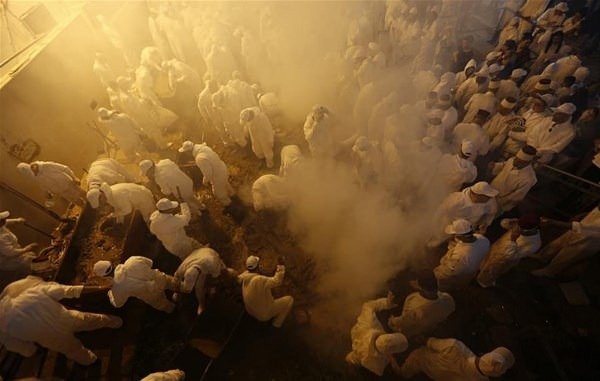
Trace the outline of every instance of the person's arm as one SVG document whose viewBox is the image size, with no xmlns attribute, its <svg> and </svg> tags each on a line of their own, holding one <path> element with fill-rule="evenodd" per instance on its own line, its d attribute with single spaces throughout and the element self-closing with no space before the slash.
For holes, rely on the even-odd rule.
<svg viewBox="0 0 600 381">
<path fill-rule="evenodd" d="M 195 267 L 189 269 L 185 272 L 184 277 L 181 283 L 181 292 L 188 293 L 192 291 L 195 285 L 199 280 L 201 274 L 200 270 Z"/>
<path fill-rule="evenodd" d="M 108 293 L 109 300 L 112 305 L 117 308 L 121 307 L 125 304 L 129 297 L 125 297 L 119 293 L 115 294 L 113 290 L 109 290 Z"/>
<path fill-rule="evenodd" d="M 561 139 L 555 143 L 543 146 L 538 148 L 538 154 L 551 153 L 559 153 L 572 141 L 575 136 L 574 130 L 573 129 Z"/>
<path fill-rule="evenodd" d="M 268 288 L 272 288 L 277 287 L 281 285 L 283 281 L 285 273 L 285 266 L 283 265 L 277 265 L 276 271 L 273 277 L 268 278 L 266 284 Z"/>
<path fill-rule="evenodd" d="M 186 226 L 189 222 L 191 219 L 191 212 L 189 207 L 187 203 L 184 202 L 180 204 L 181 206 L 181 213 L 177 215 L 182 223 L 182 226 Z"/>
</svg>

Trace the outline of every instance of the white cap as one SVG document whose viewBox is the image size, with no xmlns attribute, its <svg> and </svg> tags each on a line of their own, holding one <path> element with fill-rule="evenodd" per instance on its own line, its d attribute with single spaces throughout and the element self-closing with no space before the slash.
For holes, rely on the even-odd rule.
<svg viewBox="0 0 600 381">
<path fill-rule="evenodd" d="M 253 270 L 257 268 L 260 260 L 260 258 L 252 255 L 248 257 L 246 261 L 246 268 L 249 270 Z"/>
<path fill-rule="evenodd" d="M 97 111 L 100 118 L 106 119 L 110 117 L 114 112 L 103 107 L 100 108 L 99 107 Z"/>
<path fill-rule="evenodd" d="M 470 157 L 475 151 L 475 146 L 473 142 L 469 140 L 466 139 L 462 141 L 461 147 L 461 151 L 465 156 Z"/>
<path fill-rule="evenodd" d="M 498 51 L 490 51 L 486 56 L 486 61 L 489 61 L 494 60 L 498 58 L 502 55 L 502 53 Z"/>
<path fill-rule="evenodd" d="M 180 153 L 192 151 L 194 144 L 193 142 L 188 140 L 183 142 L 181 147 L 178 150 L 178 152 L 182 152 Z"/>
<path fill-rule="evenodd" d="M 160 211 L 164 211 L 176 208 L 179 204 L 177 201 L 172 201 L 167 198 L 161 198 L 156 204 L 157 209 Z"/>
<path fill-rule="evenodd" d="M 566 2 L 561 2 L 555 6 L 555 9 L 562 11 L 564 13 L 566 13 L 569 9 L 569 8 Z"/>
<path fill-rule="evenodd" d="M 30 164 L 22 162 L 18 164 L 17 165 L 17 169 L 21 174 L 28 175 L 34 177 L 35 175 L 32 170 Z"/>
<path fill-rule="evenodd" d="M 528 72 L 525 70 L 521 68 L 516 68 L 518 69 L 514 69 L 511 73 L 511 78 L 518 79 L 526 76 Z"/>
<path fill-rule="evenodd" d="M 464 219 L 457 219 L 452 222 L 452 224 L 446 226 L 445 230 L 445 233 L 452 235 L 462 235 L 473 232 L 472 224 L 468 221 Z"/>
<path fill-rule="evenodd" d="M 504 108 L 512 110 L 516 105 L 517 103 L 516 99 L 515 99 L 511 97 L 508 97 L 503 99 L 502 100 L 500 103 L 500 106 Z"/>
<path fill-rule="evenodd" d="M 6 219 L 10 216 L 10 212 L 8 211 L 4 211 L 0 212 L 0 220 L 2 220 Z"/>
<path fill-rule="evenodd" d="M 499 72 L 503 70 L 505 66 L 495 63 L 491 65 L 490 65 L 488 69 L 488 70 L 490 74 L 494 74 Z"/>
<path fill-rule="evenodd" d="M 576 79 L 577 82 L 581 82 L 583 81 L 589 76 L 590 72 L 589 68 L 582 66 L 581 66 L 577 68 L 573 74 L 573 75 Z"/>
<path fill-rule="evenodd" d="M 479 362 L 479 368 L 484 375 L 491 377 L 499 377 L 505 373 L 509 368 L 513 366 L 515 361 L 514 356 L 510 350 L 504 347 L 499 347 L 494 350 L 482 356 Z"/>
<path fill-rule="evenodd" d="M 375 341 L 375 347 L 380 353 L 384 354 L 389 355 L 402 352 L 406 350 L 408 346 L 408 342 L 405 336 L 401 333 L 393 333 L 389 334 L 383 334 L 377 337 Z"/>
<path fill-rule="evenodd" d="M 557 112 L 566 114 L 571 115 L 576 111 L 576 106 L 572 103 L 564 103 L 559 106 L 560 107 L 551 108 L 552 111 L 556 113 Z"/>
<path fill-rule="evenodd" d="M 102 277 L 108 275 L 112 270 L 112 264 L 110 261 L 102 260 L 97 262 L 96 262 L 93 267 L 93 271 L 96 276 L 98 276 Z"/>
<path fill-rule="evenodd" d="M 142 160 L 139 164 L 139 166 L 141 170 L 142 175 L 145 175 L 150 168 L 155 165 L 154 164 L 153 161 L 149 160 L 145 159 L 147 160 Z"/>
<path fill-rule="evenodd" d="M 481 181 L 476 183 L 470 187 L 469 188 L 473 193 L 490 197 L 495 197 L 499 192 L 499 191 L 495 189 L 488 183 L 484 181 Z"/>
<path fill-rule="evenodd" d="M 556 97 L 552 94 L 544 94 L 539 96 L 540 99 L 545 102 L 546 106 L 550 106 L 553 105 L 556 99 Z"/>
<path fill-rule="evenodd" d="M 99 205 L 100 189 L 98 188 L 92 188 L 87 192 L 86 197 L 92 208 L 96 209 Z"/>
</svg>

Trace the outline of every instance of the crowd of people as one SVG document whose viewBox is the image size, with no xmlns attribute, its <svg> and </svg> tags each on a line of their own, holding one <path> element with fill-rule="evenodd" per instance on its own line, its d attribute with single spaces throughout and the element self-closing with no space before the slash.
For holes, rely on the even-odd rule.
<svg viewBox="0 0 600 381">
<path fill-rule="evenodd" d="M 94 264 L 92 275 L 111 279 L 109 288 L 59 285 L 30 275 L 9 285 L 0 296 L 0 341 L 8 350 L 31 357 L 36 344 L 59 352 L 85 366 L 96 361 L 96 355 L 82 345 L 73 333 L 102 327 L 119 328 L 122 322 L 119 317 L 68 310 L 57 301 L 91 291 L 107 291 L 110 303 L 119 309 L 132 296 L 165 313 L 171 313 L 181 293 L 196 293 L 198 315 L 205 310 L 207 278 L 238 277 L 247 314 L 281 328 L 294 305 L 292 295 L 274 299 L 270 290 L 281 285 L 287 269 L 282 261 L 272 277 L 261 274 L 259 256 L 248 256 L 243 274 L 227 266 L 218 253 L 189 235 L 185 227 L 196 222 L 208 202 L 218 204 L 225 212 L 238 192 L 231 184 L 228 164 L 218 155 L 223 149 L 251 150 L 264 172 L 251 186 L 254 211 L 285 211 L 293 200 L 290 178 L 301 173 L 307 162 L 332 162 L 353 167 L 356 187 L 366 194 L 375 188 L 385 189 L 405 210 L 416 206 L 415 197 L 429 188 L 440 189 L 428 239 L 421 243 L 426 257 L 445 250 L 438 262 L 422 261 L 410 269 L 419 275 L 412 292 L 403 303 L 392 294 L 365 303 L 351 332 L 352 348 L 345 360 L 380 376 L 390 370 L 408 378 L 420 372 L 435 380 L 486 380 L 503 375 L 516 361 L 509 348 L 499 347 L 479 357 L 457 338 L 427 337 L 433 329 L 457 309 L 452 295 L 471 285 L 494 288 L 497 280 L 526 257 L 549 263 L 532 274 L 552 278 L 569 266 L 600 251 L 600 210 L 597 204 L 581 221 L 557 222 L 518 208 L 538 181 L 536 170 L 549 164 L 597 184 L 600 178 L 600 112 L 587 82 L 590 74 L 578 44 L 586 33 L 583 12 L 562 1 L 550 6 L 550 0 L 512 1 L 501 14 L 497 36 L 488 52 L 476 51 L 488 42 L 456 34 L 456 9 L 447 1 L 392 0 L 366 3 L 363 10 L 349 23 L 345 48 L 333 59 L 323 57 L 323 64 L 333 62 L 340 76 L 335 79 L 336 96 L 329 105 L 315 104 L 304 121 L 291 128 L 277 90 L 263 76 L 285 60 L 273 11 L 268 6 L 261 10 L 258 31 L 246 25 L 235 27 L 217 9 L 167 3 L 150 9 L 149 28 L 154 45 L 141 49 L 138 68 L 132 67 L 135 57 L 111 24 L 99 17 L 100 26 L 129 69 L 119 74 L 103 53 L 98 53 L 92 68 L 107 91 L 108 104 L 96 109 L 99 125 L 117 150 L 115 158 L 101 158 L 91 163 L 84 186 L 70 167 L 50 161 L 21 162 L 16 168 L 44 191 L 69 202 L 111 213 L 118 223 L 137 210 L 152 233 L 181 264 L 173 275 L 156 270 L 151 259 L 134 255 L 121 264 L 103 260 Z M 22 247 L 7 226 L 23 219 L 10 219 L 7 211 L 0 213 L 1 267 L 28 275 L 34 254 L 31 245 Z M 399 70 L 410 73 L 412 92 L 380 85 Z M 566 232 L 543 248 L 542 235 L 546 225 L 565 228 Z M 288 145 L 280 141 L 281 131 L 295 129 L 304 139 Z M 377 312 L 402 305 L 402 312 L 383 324 Z M 486 236 L 489 227 L 499 221 L 505 233 L 492 243 Z M 202 174 L 202 185 L 182 169 L 182 164 L 194 164 Z M 200 186 L 210 186 L 213 199 L 201 201 L 196 192 Z M 405 170 L 407 157 L 425 158 L 409 170 Z M 413 349 L 400 365 L 397 354 Z M 172 132 L 181 134 L 180 144 L 173 145 Z M 171 372 L 175 380 L 183 373 Z M 134 174 L 131 163 L 140 169 Z"/>
</svg>

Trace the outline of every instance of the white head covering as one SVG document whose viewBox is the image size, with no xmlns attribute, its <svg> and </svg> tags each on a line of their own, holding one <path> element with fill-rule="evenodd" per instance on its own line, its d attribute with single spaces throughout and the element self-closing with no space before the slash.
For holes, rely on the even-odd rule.
<svg viewBox="0 0 600 381">
<path fill-rule="evenodd" d="M 188 140 L 183 142 L 181 147 L 178 150 L 178 152 L 182 152 L 180 153 L 192 151 L 194 144 L 193 142 Z"/>
<path fill-rule="evenodd" d="M 253 109 L 251 108 L 246 108 L 240 112 L 240 120 L 242 123 L 251 121 L 255 117 L 255 113 Z"/>
<path fill-rule="evenodd" d="M 155 165 L 154 164 L 151 160 L 149 160 L 145 159 L 147 160 L 142 160 L 139 164 L 139 166 L 141 170 L 142 175 L 146 175 L 146 174 L 150 168 L 151 168 Z"/>
<path fill-rule="evenodd" d="M 10 216 L 10 212 L 8 211 L 4 211 L 0 212 L 0 220 L 2 220 L 6 219 Z"/>
<path fill-rule="evenodd" d="M 260 260 L 260 258 L 252 255 L 248 257 L 246 261 L 246 268 L 249 270 L 253 270 L 257 268 Z"/>
<path fill-rule="evenodd" d="M 482 356 L 479 362 L 479 368 L 484 375 L 491 377 L 499 377 L 506 372 L 509 368 L 513 366 L 515 361 L 514 356 L 510 350 L 504 347 L 499 347 L 494 350 Z"/>
<path fill-rule="evenodd" d="M 35 175 L 31 168 L 30 164 L 22 162 L 17 165 L 17 170 L 22 174 L 28 176 L 35 177 Z"/>
<path fill-rule="evenodd" d="M 402 352 L 406 350 L 408 346 L 408 342 L 406 338 L 403 334 L 399 333 L 393 333 L 391 334 L 383 334 L 377 337 L 375 341 L 375 347 L 380 353 L 384 354 L 389 355 Z"/>
<path fill-rule="evenodd" d="M 100 189 L 96 188 L 92 188 L 87 192 L 86 197 L 92 208 L 96 209 L 99 205 Z"/>
<path fill-rule="evenodd" d="M 465 66 L 463 71 L 467 70 L 469 68 L 476 68 L 477 64 L 477 63 L 475 59 L 470 59 Z"/>
<path fill-rule="evenodd" d="M 576 106 L 572 103 L 564 103 L 559 106 L 560 107 L 551 108 L 552 111 L 566 114 L 571 115 L 576 111 Z"/>
<path fill-rule="evenodd" d="M 476 151 L 474 143 L 471 141 L 466 139 L 462 141 L 461 147 L 461 151 L 465 156 L 469 157 Z"/>
<path fill-rule="evenodd" d="M 177 201 L 172 201 L 167 198 L 161 198 L 156 204 L 157 209 L 160 211 L 164 211 L 176 208 L 179 204 Z"/>
<path fill-rule="evenodd" d="M 516 68 L 518 69 L 514 69 L 511 73 L 511 78 L 516 79 L 522 78 L 523 77 L 527 75 L 527 71 L 521 68 Z"/>
<path fill-rule="evenodd" d="M 472 224 L 468 221 L 464 219 L 457 219 L 452 222 L 452 224 L 446 226 L 444 231 L 448 234 L 453 235 L 461 235 L 465 234 L 470 233 L 473 231 Z"/>
<path fill-rule="evenodd" d="M 97 262 L 96 262 L 93 267 L 93 271 L 96 276 L 98 276 L 102 277 L 108 275 L 112 270 L 112 264 L 110 261 L 102 260 Z"/>
<path fill-rule="evenodd" d="M 491 65 L 490 65 L 488 69 L 488 70 L 490 74 L 494 74 L 499 72 L 503 70 L 505 66 L 495 63 Z"/>
<path fill-rule="evenodd" d="M 490 197 L 494 197 L 498 195 L 499 191 L 495 189 L 488 183 L 484 181 L 480 181 L 469 187 L 470 191 L 476 194 L 483 195 Z"/>
<path fill-rule="evenodd" d="M 577 68 L 573 74 L 573 75 L 576 79 L 576 82 L 582 82 L 589 76 L 590 72 L 590 71 L 587 67 L 581 66 Z"/>
</svg>

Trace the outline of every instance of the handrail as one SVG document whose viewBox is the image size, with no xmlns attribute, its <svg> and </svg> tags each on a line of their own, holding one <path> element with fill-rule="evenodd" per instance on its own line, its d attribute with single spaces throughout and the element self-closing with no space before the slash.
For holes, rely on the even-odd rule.
<svg viewBox="0 0 600 381">
<path fill-rule="evenodd" d="M 585 183 L 599 189 L 600 191 L 600 184 L 592 182 L 588 180 L 572 174 L 568 172 L 559 169 L 546 164 L 539 164 L 541 167 L 557 172 L 561 174 L 572 178 L 578 181 Z"/>
</svg>

